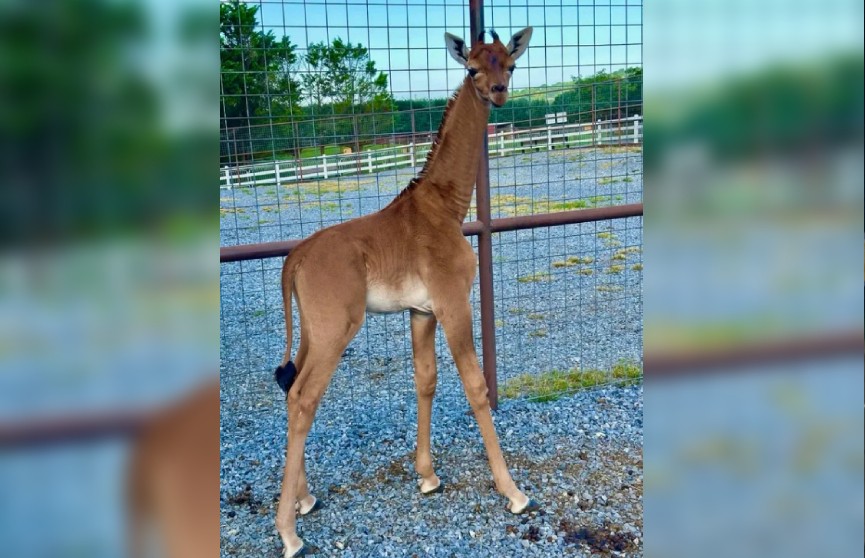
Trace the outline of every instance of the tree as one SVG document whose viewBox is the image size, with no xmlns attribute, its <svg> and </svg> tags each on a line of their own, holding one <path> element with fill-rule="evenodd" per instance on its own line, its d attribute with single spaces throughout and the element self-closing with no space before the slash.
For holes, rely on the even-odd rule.
<svg viewBox="0 0 865 558">
<path fill-rule="evenodd" d="M 296 48 L 287 37 L 277 40 L 271 31 L 265 32 L 258 30 L 257 8 L 236 0 L 220 4 L 221 76 L 222 84 L 221 129 L 253 126 L 256 117 L 270 118 L 277 115 L 292 115 L 298 112 L 301 88 L 293 77 L 294 69 L 297 61 Z"/>
<path fill-rule="evenodd" d="M 321 112 L 325 103 L 332 103 L 333 112 L 343 114 L 351 112 L 356 108 L 361 112 L 391 108 L 392 100 L 387 90 L 387 74 L 376 70 L 375 62 L 370 59 L 368 50 L 359 43 L 355 45 L 346 42 L 337 37 L 329 45 L 323 42 L 310 44 L 305 59 L 307 72 L 302 77 L 305 94 Z"/>
</svg>

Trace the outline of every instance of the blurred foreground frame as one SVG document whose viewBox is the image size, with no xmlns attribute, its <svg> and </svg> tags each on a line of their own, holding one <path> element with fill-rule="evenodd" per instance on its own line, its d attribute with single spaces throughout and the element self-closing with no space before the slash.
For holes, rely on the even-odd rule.
<svg viewBox="0 0 865 558">
<path fill-rule="evenodd" d="M 218 149 L 218 53 L 211 44 L 219 10 L 210 2 L 155 3 L 77 0 L 46 3 L 0 2 L 0 178 L 5 200 L 0 206 L 0 495 L 0 538 L 5 556 L 59 555 L 115 556 L 128 548 L 127 536 L 152 518 L 189 534 L 177 548 L 185 556 L 214 556 L 218 550 L 218 360 L 218 224 L 211 166 Z M 187 499 L 166 508 L 163 491 L 179 482 Z"/>
<path fill-rule="evenodd" d="M 774 5 L 766 2 L 740 3 L 659 1 L 646 9 L 646 29 L 664 29 L 647 42 L 646 128 L 645 359 L 645 550 L 647 556 L 686 556 L 789 557 L 858 555 L 863 549 L 863 219 L 863 72 L 861 3 Z"/>
</svg>

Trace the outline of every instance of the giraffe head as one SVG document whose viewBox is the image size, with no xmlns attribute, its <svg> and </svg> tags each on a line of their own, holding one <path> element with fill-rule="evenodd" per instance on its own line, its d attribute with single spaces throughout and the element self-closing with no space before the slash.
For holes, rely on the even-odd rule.
<svg viewBox="0 0 865 558">
<path fill-rule="evenodd" d="M 484 43 L 484 32 L 478 37 L 478 42 L 470 51 L 464 40 L 449 33 L 445 33 L 445 40 L 449 54 L 467 69 L 475 89 L 480 98 L 500 108 L 507 101 L 509 81 L 514 70 L 516 60 L 525 52 L 534 28 L 528 27 L 513 35 L 509 43 L 504 45 L 495 32 L 491 31 L 492 42 Z"/>
</svg>

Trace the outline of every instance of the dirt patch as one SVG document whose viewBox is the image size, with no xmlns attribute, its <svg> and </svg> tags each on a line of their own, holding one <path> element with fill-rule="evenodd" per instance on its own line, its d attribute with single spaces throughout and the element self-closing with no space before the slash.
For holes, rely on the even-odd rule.
<svg viewBox="0 0 865 558">
<path fill-rule="evenodd" d="M 586 546 L 592 553 L 608 556 L 613 553 L 630 552 L 637 550 L 637 546 L 634 541 L 634 537 L 621 532 L 615 525 L 604 523 L 601 527 L 589 526 L 578 526 L 564 518 L 559 525 L 559 530 L 564 533 L 564 540 L 566 544 Z"/>
</svg>

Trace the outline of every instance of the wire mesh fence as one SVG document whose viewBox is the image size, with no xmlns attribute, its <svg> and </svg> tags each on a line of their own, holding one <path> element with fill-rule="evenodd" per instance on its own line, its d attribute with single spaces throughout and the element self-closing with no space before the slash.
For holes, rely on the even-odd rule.
<svg viewBox="0 0 865 558">
<path fill-rule="evenodd" d="M 449 97 L 466 72 L 448 59 L 442 38 L 445 30 L 468 38 L 468 10 L 465 1 L 298 1 L 223 3 L 223 52 L 220 178 L 221 246 L 234 247 L 304 238 L 317 230 L 383 208 L 419 172 Z M 512 80 L 510 101 L 502 108 L 493 110 L 488 129 L 491 218 L 525 217 L 642 202 L 642 139 L 641 2 L 585 2 L 564 0 L 540 4 L 529 1 L 485 8 L 486 26 L 503 34 L 533 24 L 536 33 Z M 501 398 L 555 398 L 580 387 L 635 379 L 642 375 L 641 342 L 642 217 L 637 216 L 492 234 L 496 350 Z M 271 375 L 284 350 L 284 320 L 279 280 L 281 257 L 222 263 L 221 275 L 222 378 L 232 391 L 248 393 L 224 405 L 280 407 Z M 345 353 L 322 407 L 378 401 L 398 412 L 412 410 L 415 401 L 408 315 L 371 316 Z M 459 389 L 450 355 L 440 335 L 437 339 L 441 389 Z M 482 348 L 478 281 L 473 291 L 476 347 Z M 466 220 L 478 219 L 474 201 Z M 328 56 L 351 60 L 320 62 Z"/>
</svg>

